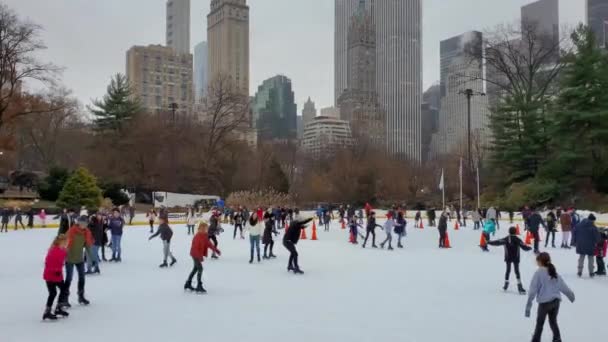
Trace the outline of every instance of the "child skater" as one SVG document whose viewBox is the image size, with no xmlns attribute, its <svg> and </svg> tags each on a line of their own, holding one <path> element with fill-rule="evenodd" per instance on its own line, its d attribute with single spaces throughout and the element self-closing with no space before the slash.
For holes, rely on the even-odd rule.
<svg viewBox="0 0 608 342">
<path fill-rule="evenodd" d="M 404 213 L 400 211 L 397 215 L 397 218 L 395 222 L 395 233 L 397 234 L 398 238 L 398 243 L 397 247 L 399 248 L 403 248 L 402 241 L 401 243 L 402 239 L 406 234 L 406 228 L 407 222 L 404 217 Z"/>
<path fill-rule="evenodd" d="M 608 229 L 600 229 L 600 238 L 595 251 L 596 260 L 597 268 L 595 275 L 600 276 L 606 276 L 606 267 L 604 261 L 604 259 L 606 256 L 608 248 Z"/>
<path fill-rule="evenodd" d="M 394 229 L 395 225 L 395 221 L 392 216 L 388 218 L 384 224 L 383 228 L 386 234 L 386 238 L 380 245 L 383 250 L 385 246 L 388 241 L 388 250 L 393 250 L 392 245 L 392 230 Z"/>
<path fill-rule="evenodd" d="M 535 330 L 533 335 L 532 342 L 540 342 L 545 320 L 548 316 L 550 327 L 553 333 L 553 341 L 561 341 L 561 335 L 557 321 L 560 305 L 562 292 L 572 303 L 575 301 L 575 295 L 560 276 L 558 275 L 555 267 L 552 263 L 549 253 L 544 252 L 537 255 L 536 261 L 539 267 L 532 279 L 525 312 L 525 317 L 530 317 L 530 313 L 535 297 L 538 303 L 538 310 Z"/>
<path fill-rule="evenodd" d="M 188 235 L 192 234 L 193 235 L 195 234 L 194 229 L 194 228 L 196 224 L 196 213 L 195 215 L 194 210 L 191 206 L 188 210 L 186 218 L 186 220 L 188 231 Z"/>
<path fill-rule="evenodd" d="M 349 225 L 350 235 L 351 237 L 349 241 L 353 244 L 356 245 L 358 244 L 357 240 L 358 234 L 358 226 L 357 219 L 358 218 L 354 217 L 350 219 Z"/>
<path fill-rule="evenodd" d="M 415 215 L 415 228 L 418 227 L 420 227 L 420 221 L 422 220 L 421 215 L 421 214 L 420 210 L 418 210 Z"/>
<path fill-rule="evenodd" d="M 163 263 L 158 267 L 165 268 L 169 266 L 173 266 L 177 261 L 171 252 L 170 248 L 170 244 L 173 234 L 172 230 L 168 224 L 168 220 L 165 216 L 161 216 L 159 221 L 160 223 L 157 229 L 157 232 L 149 237 L 149 241 L 156 237 L 160 235 L 163 245 L 163 252 L 164 256 Z M 170 257 L 172 261 L 171 261 L 170 265 L 167 263 L 167 259 Z"/>
<path fill-rule="evenodd" d="M 368 217 L 368 218 L 366 230 L 366 234 L 363 245 L 362 246 L 364 249 L 370 234 L 372 235 L 372 248 L 377 248 L 376 244 L 375 243 L 375 229 L 377 225 L 376 223 L 375 212 L 371 211 Z"/>
<path fill-rule="evenodd" d="M 446 239 L 448 214 L 444 211 L 440 216 L 439 223 L 438 222 L 439 240 L 439 248 L 444 248 L 446 247 L 445 240 Z"/>
<path fill-rule="evenodd" d="M 63 268 L 67 255 L 67 243 L 68 243 L 66 235 L 61 234 L 56 237 L 53 242 L 47 253 L 43 275 L 43 279 L 45 280 L 49 294 L 47 299 L 45 311 L 43 315 L 43 320 L 56 320 L 60 316 L 66 317 L 70 315 L 60 307 L 59 302 L 53 314 L 51 311 L 53 303 L 57 295 L 57 289 L 64 295 L 65 287 L 63 276 Z"/>
<path fill-rule="evenodd" d="M 193 237 L 190 254 L 193 260 L 193 268 L 186 281 L 183 289 L 194 291 L 200 294 L 206 293 L 206 291 L 202 285 L 202 276 L 203 268 L 202 264 L 205 258 L 208 254 L 208 249 L 211 249 L 216 255 L 221 255 L 220 250 L 216 248 L 209 238 L 208 233 L 208 224 L 202 221 L 199 225 L 197 234 Z M 197 280 L 197 285 L 196 289 L 192 287 L 192 280 L 196 274 Z"/>
<path fill-rule="evenodd" d="M 323 215 L 324 231 L 329 231 L 330 224 L 331 220 L 331 214 L 329 210 L 325 210 Z"/>
<path fill-rule="evenodd" d="M 532 248 L 523 243 L 516 233 L 516 227 L 509 227 L 509 236 L 499 240 L 493 241 L 487 241 L 487 245 L 498 246 L 504 246 L 505 255 L 504 260 L 506 264 L 505 282 L 503 288 L 504 292 L 508 289 L 511 269 L 512 264 L 513 265 L 518 284 L 518 290 L 520 294 L 524 295 L 526 292 L 522 284 L 519 268 L 520 258 L 520 249 L 526 251 L 530 251 Z"/>
<path fill-rule="evenodd" d="M 289 227 L 283 238 L 283 244 L 290 254 L 287 271 L 292 271 L 296 274 L 303 274 L 304 272 L 300 269 L 298 261 L 298 253 L 296 247 L 301 235 L 301 230 L 306 228 L 306 226 L 313 218 L 309 218 L 302 221 L 293 221 Z"/>
<path fill-rule="evenodd" d="M 275 227 L 275 221 L 276 219 L 273 213 L 271 208 L 269 208 L 263 217 L 264 222 L 265 226 L 263 233 L 264 254 L 263 258 L 266 259 L 277 258 L 273 253 L 273 248 L 274 244 L 273 235 L 276 232 Z M 269 254 L 267 253 L 269 249 Z"/>
<path fill-rule="evenodd" d="M 496 230 L 494 219 L 488 219 L 490 220 L 486 220 L 483 226 L 483 233 L 485 237 L 486 241 L 490 241 L 491 234 L 494 234 Z M 488 252 L 489 250 L 487 246 L 488 245 L 484 246 L 480 246 L 484 252 Z"/>
</svg>

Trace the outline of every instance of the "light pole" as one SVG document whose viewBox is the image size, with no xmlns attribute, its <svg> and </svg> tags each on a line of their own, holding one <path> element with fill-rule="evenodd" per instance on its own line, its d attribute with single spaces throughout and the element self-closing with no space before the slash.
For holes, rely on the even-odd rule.
<svg viewBox="0 0 608 342">
<path fill-rule="evenodd" d="M 459 91 L 459 94 L 466 96 L 467 100 L 467 154 L 469 169 L 472 170 L 471 142 L 471 99 L 475 96 L 486 96 L 486 94 L 482 92 L 477 92 L 470 88 L 463 90 Z"/>
<path fill-rule="evenodd" d="M 169 107 L 172 111 L 172 118 L 174 124 L 176 121 L 176 111 L 177 111 L 179 107 L 177 103 L 174 102 L 170 104 Z"/>
</svg>

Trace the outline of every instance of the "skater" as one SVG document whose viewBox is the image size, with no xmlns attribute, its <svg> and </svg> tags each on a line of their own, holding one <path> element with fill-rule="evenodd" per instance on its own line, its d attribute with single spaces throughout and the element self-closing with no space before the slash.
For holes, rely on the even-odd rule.
<svg viewBox="0 0 608 342">
<path fill-rule="evenodd" d="M 570 241 L 570 235 L 572 228 L 572 218 L 569 212 L 565 211 L 564 210 L 559 217 L 562 233 L 562 241 L 561 248 L 570 249 L 569 243 Z"/>
<path fill-rule="evenodd" d="M 7 233 L 8 233 L 8 225 L 10 221 L 11 217 L 11 214 L 9 209 L 8 208 L 4 208 L 2 211 L 1 216 L 1 221 L 0 232 L 4 231 L 3 230 Z"/>
<path fill-rule="evenodd" d="M 250 247 L 250 257 L 249 264 L 253 263 L 254 257 L 254 249 L 256 250 L 258 263 L 261 262 L 260 253 L 260 238 L 262 231 L 262 225 L 258 219 L 257 213 L 254 212 L 251 216 L 249 220 L 250 228 L 249 227 Z M 296 217 L 300 215 L 296 208 Z"/>
<path fill-rule="evenodd" d="M 131 205 L 130 204 L 128 208 L 129 214 L 129 225 L 132 225 L 132 222 L 134 218 L 136 213 L 135 208 L 135 206 Z"/>
<path fill-rule="evenodd" d="M 25 229 L 25 227 L 22 221 L 23 219 L 23 215 L 20 208 L 16 207 L 18 208 L 15 208 L 15 226 L 14 230 L 16 231 L 18 229 L 18 225 L 19 223 L 24 231 Z"/>
<path fill-rule="evenodd" d="M 596 276 L 606 276 L 606 268 L 604 260 L 606 256 L 608 249 L 608 229 L 604 228 L 604 229 L 600 230 L 600 238 L 596 248 L 595 254 L 596 258 L 597 270 L 595 273 Z"/>
<path fill-rule="evenodd" d="M 236 240 L 237 230 L 239 230 L 241 239 L 244 239 L 243 230 L 243 222 L 244 220 L 241 208 L 239 208 L 234 214 L 232 218 L 234 225 L 233 241 L 235 238 Z"/>
<path fill-rule="evenodd" d="M 156 210 L 152 209 L 146 214 L 146 216 L 148 219 L 150 229 L 150 233 L 153 233 L 154 231 L 154 224 L 156 220 L 157 216 Z"/>
<path fill-rule="evenodd" d="M 576 239 L 576 252 L 579 256 L 578 265 L 578 271 L 577 273 L 578 277 L 582 277 L 584 262 L 586 256 L 588 260 L 588 267 L 589 275 L 592 279 L 594 276 L 594 260 L 593 258 L 596 246 L 600 240 L 599 230 L 595 225 L 596 218 L 594 214 L 590 214 L 587 219 L 578 224 L 575 230 Z"/>
<path fill-rule="evenodd" d="M 72 306 L 69 303 L 70 287 L 75 267 L 78 274 L 78 282 L 77 286 L 78 292 L 78 303 L 88 306 L 89 302 L 85 297 L 85 275 L 84 256 L 83 251 L 85 251 L 88 258 L 92 258 L 91 253 L 91 247 L 93 244 L 93 238 L 90 231 L 87 227 L 89 222 L 88 217 L 82 215 L 77 221 L 68 231 L 67 238 L 68 236 L 67 258 L 65 266 L 66 270 L 65 286 L 65 290 L 59 300 L 59 306 L 62 308 L 68 308 Z"/>
<path fill-rule="evenodd" d="M 87 259 L 87 270 L 86 274 L 100 273 L 99 262 L 100 264 L 99 253 L 99 249 L 103 248 L 104 238 L 104 234 L 103 219 L 101 213 L 98 213 L 91 217 L 88 227 L 91 233 L 93 240 L 93 244 L 91 247 L 91 257 Z"/>
<path fill-rule="evenodd" d="M 73 224 L 71 221 L 72 216 L 71 215 L 68 211 L 68 210 L 64 208 L 61 214 L 55 217 L 55 219 L 59 218 L 59 224 L 58 235 L 66 234 L 69 229 Z"/>
<path fill-rule="evenodd" d="M 388 250 L 393 250 L 392 245 L 392 232 L 395 227 L 395 222 L 393 218 L 388 218 L 384 224 L 383 228 L 386 234 L 386 238 L 380 245 L 380 246 L 383 250 L 385 246 L 388 241 Z"/>
<path fill-rule="evenodd" d="M 550 234 L 552 237 L 552 248 L 556 248 L 555 243 L 555 237 L 557 229 L 557 218 L 554 212 L 552 210 L 547 214 L 546 219 L 546 232 L 547 234 L 545 244 L 545 248 L 549 247 L 548 246 Z"/>
<path fill-rule="evenodd" d="M 210 219 L 210 223 L 208 227 L 207 232 L 209 238 L 213 243 L 217 250 L 219 243 L 217 237 L 220 233 L 222 231 L 220 223 L 221 215 L 221 211 L 215 211 L 212 215 Z M 220 257 L 214 252 L 211 257 L 213 259 L 217 259 Z"/>
<path fill-rule="evenodd" d="M 220 250 L 215 247 L 209 239 L 208 232 L 209 227 L 207 223 L 203 222 L 199 224 L 197 232 L 192 241 L 190 254 L 193 260 L 193 268 L 186 281 L 184 288 L 186 290 L 196 291 L 198 293 L 203 294 L 207 292 L 202 285 L 202 276 L 203 268 L 202 264 L 205 258 L 208 254 L 208 249 L 212 250 L 214 254 L 221 255 Z M 192 280 L 196 274 L 197 280 L 197 288 L 192 288 Z"/>
<path fill-rule="evenodd" d="M 362 248 L 365 248 L 368 239 L 370 234 L 372 235 L 372 248 L 377 248 L 375 241 L 376 236 L 375 233 L 375 229 L 377 225 L 376 222 L 375 211 L 371 211 L 368 217 L 366 229 L 366 234 Z"/>
<path fill-rule="evenodd" d="M 514 220 L 514 211 L 511 209 L 508 210 L 509 221 L 510 219 L 510 224 L 513 224 Z"/>
<path fill-rule="evenodd" d="M 43 275 L 48 290 L 48 294 L 45 311 L 43 315 L 43 320 L 49 319 L 52 320 L 56 320 L 60 316 L 66 317 L 70 315 L 58 304 L 53 314 L 51 311 L 54 301 L 57 295 L 57 290 L 65 297 L 65 285 L 63 277 L 63 268 L 67 254 L 66 248 L 68 243 L 66 235 L 58 235 L 54 240 L 47 253 Z"/>
<path fill-rule="evenodd" d="M 415 215 L 415 227 L 413 228 L 417 228 L 420 227 L 420 223 L 422 222 L 422 219 L 420 210 L 418 210 Z"/>
<path fill-rule="evenodd" d="M 265 226 L 263 233 L 262 241 L 264 245 L 264 252 L 263 259 L 267 259 L 276 258 L 276 257 L 273 253 L 273 249 L 274 243 L 273 238 L 273 234 L 275 231 L 275 217 L 273 213 L 272 214 L 272 209 L 269 208 L 263 217 L 264 222 Z M 268 254 L 268 250 L 270 251 Z"/>
<path fill-rule="evenodd" d="M 519 267 L 520 259 L 520 249 L 526 251 L 530 251 L 532 248 L 524 244 L 518 236 L 515 227 L 509 227 L 509 236 L 499 240 L 493 241 L 487 241 L 487 244 L 493 246 L 504 246 L 505 255 L 504 260 L 506 265 L 505 282 L 503 288 L 504 291 L 508 291 L 511 269 L 512 265 L 513 266 L 518 285 L 518 290 L 520 294 L 527 294 L 522 284 Z"/>
<path fill-rule="evenodd" d="M 287 270 L 292 271 L 296 274 L 303 274 L 304 272 L 300 269 L 298 261 L 298 253 L 296 249 L 296 246 L 300 238 L 302 229 L 305 229 L 307 224 L 312 221 L 312 218 L 309 218 L 302 221 L 295 221 L 290 225 L 283 238 L 283 244 L 290 253 Z"/>
<path fill-rule="evenodd" d="M 357 219 L 353 217 L 349 222 L 349 231 L 350 237 L 349 242 L 355 245 L 359 244 L 358 243 L 357 241 L 358 235 L 358 226 Z"/>
<path fill-rule="evenodd" d="M 436 222 L 436 213 L 434 209 L 429 209 L 428 211 L 427 209 L 428 226 L 430 227 L 434 227 Z"/>
<path fill-rule="evenodd" d="M 331 215 L 329 210 L 324 210 L 323 216 L 324 230 L 326 232 L 330 231 L 329 230 L 331 219 Z"/>
<path fill-rule="evenodd" d="M 407 222 L 404 217 L 404 213 L 400 211 L 397 215 L 397 218 L 395 222 L 395 233 L 397 234 L 398 238 L 398 243 L 397 247 L 399 248 L 403 248 L 402 242 L 402 238 L 407 235 L 406 234 L 406 228 Z"/>
<path fill-rule="evenodd" d="M 485 237 L 486 241 L 490 241 L 490 236 L 495 233 L 496 229 L 494 220 L 486 220 L 486 221 L 483 227 L 483 233 Z M 487 246 L 488 245 L 484 246 L 481 246 L 482 250 L 486 252 L 490 251 L 489 250 Z"/>
<path fill-rule="evenodd" d="M 108 226 L 111 233 L 111 240 L 112 258 L 108 261 L 113 262 L 121 262 L 121 243 L 123 232 L 124 223 L 124 219 L 121 217 L 119 209 L 115 208 L 113 211 L 112 216 L 108 222 Z"/>
<path fill-rule="evenodd" d="M 539 229 L 541 225 L 546 229 L 546 226 L 542 218 L 535 208 L 533 209 L 530 214 L 526 221 L 527 228 L 533 236 L 534 240 L 534 254 L 540 254 L 539 247 L 540 236 L 539 233 Z"/>
<path fill-rule="evenodd" d="M 442 212 L 439 219 L 438 229 L 439 233 L 439 248 L 446 248 L 445 240 L 447 235 L 447 224 L 448 216 L 447 212 Z"/>
<path fill-rule="evenodd" d="M 553 341 L 561 341 L 561 336 L 557 320 L 557 317 L 559 312 L 562 292 L 572 303 L 575 301 L 575 295 L 560 276 L 557 273 L 555 266 L 553 265 L 549 254 L 545 252 L 539 254 L 536 259 L 539 269 L 535 272 L 530 285 L 528 298 L 525 313 L 525 317 L 530 317 L 533 301 L 536 297 L 538 304 L 538 308 L 535 331 L 532 338 L 532 342 L 540 342 L 544 324 L 548 315 L 550 327 L 553 333 Z"/>
<path fill-rule="evenodd" d="M 163 245 L 163 263 L 158 267 L 165 268 L 169 266 L 174 266 L 177 260 L 173 255 L 171 251 L 170 245 L 173 234 L 172 230 L 168 224 L 168 219 L 165 217 L 160 217 L 159 223 L 160 223 L 157 229 L 157 232 L 149 237 L 149 241 L 160 235 Z M 166 262 L 170 256 L 171 261 L 170 265 Z"/>
<path fill-rule="evenodd" d="M 570 246 L 576 246 L 576 229 L 578 225 L 581 221 L 580 215 L 577 213 L 575 208 L 571 208 L 570 212 L 572 225 L 571 224 L 572 229 L 571 234 L 571 239 Z"/>
<path fill-rule="evenodd" d="M 103 263 L 108 261 L 106 258 L 105 253 L 105 249 L 109 242 L 107 232 L 109 229 L 109 219 L 107 213 L 103 212 L 102 214 L 101 212 L 101 220 L 103 224 L 103 231 L 102 240 L 101 251 L 102 259 Z"/>
<path fill-rule="evenodd" d="M 34 225 L 34 209 L 32 208 L 30 208 L 27 213 L 27 217 L 28 221 L 27 226 L 28 228 L 33 229 Z"/>
<path fill-rule="evenodd" d="M 42 228 L 46 228 L 46 213 L 44 209 L 41 209 L 40 213 L 39 214 L 39 219 L 41 220 Z M 1 229 L 0 231 L 1 233 Z"/>
<path fill-rule="evenodd" d="M 186 222 L 188 230 L 188 235 L 193 235 L 195 234 L 194 230 L 196 223 L 196 216 L 194 212 L 193 208 L 189 207 L 186 216 Z"/>
</svg>

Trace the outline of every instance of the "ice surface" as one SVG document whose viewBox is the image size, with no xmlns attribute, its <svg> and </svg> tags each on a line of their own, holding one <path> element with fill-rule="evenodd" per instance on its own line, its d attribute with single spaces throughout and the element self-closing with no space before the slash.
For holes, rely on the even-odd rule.
<svg viewBox="0 0 608 342">
<path fill-rule="evenodd" d="M 147 241 L 148 231 L 145 227 L 127 228 L 123 239 L 123 264 L 102 264 L 102 275 L 87 277 L 86 294 L 92 303 L 89 307 L 73 306 L 70 317 L 53 323 L 42 323 L 41 318 L 47 293 L 42 276 L 44 255 L 57 229 L 9 232 L 0 236 L 0 342 L 43 341 L 104 341 L 195 341 L 306 341 L 397 341 L 402 342 L 477 341 L 529 341 L 535 321 L 524 317 L 525 297 L 517 295 L 514 274 L 510 291 L 506 293 L 501 290 L 504 274 L 503 249 L 494 247 L 486 255 L 478 249 L 479 233 L 466 228 L 459 231 L 449 230 L 452 250 L 437 249 L 437 232 L 434 228 L 412 229 L 410 220 L 404 249 L 392 251 L 367 249 L 347 244 L 347 233 L 334 223 L 329 233 L 318 230 L 319 241 L 302 240 L 298 245 L 301 266 L 307 274 L 298 276 L 286 272 L 287 252 L 277 239 L 275 246 L 277 259 L 249 265 L 249 240 L 232 240 L 232 229 L 225 224 L 226 231 L 220 238 L 221 260 L 204 262 L 204 284 L 209 293 L 205 295 L 184 293 L 183 284 L 192 264 L 189 254 L 191 237 L 187 236 L 185 225 L 175 225 L 172 250 L 179 261 L 172 269 L 159 269 L 163 249 L 160 240 Z M 606 299 L 608 279 L 576 279 L 576 253 L 559 249 L 551 250 L 558 271 L 575 292 L 578 299 L 573 305 L 564 300 L 559 319 L 564 341 L 587 341 L 608 335 Z M 524 254 L 521 267 L 526 289 L 536 267 L 531 253 Z M 497 237 L 505 235 L 507 223 L 503 222 Z M 551 340 L 548 324 L 545 328 L 544 341 Z M 377 244 L 385 235 L 378 229 Z M 74 281 L 71 292 L 76 292 Z"/>
</svg>

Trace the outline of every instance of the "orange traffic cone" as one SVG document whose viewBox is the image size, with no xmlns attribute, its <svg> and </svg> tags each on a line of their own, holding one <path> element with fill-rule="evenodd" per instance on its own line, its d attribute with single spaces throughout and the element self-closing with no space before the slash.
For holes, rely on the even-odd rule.
<svg viewBox="0 0 608 342">
<path fill-rule="evenodd" d="M 451 246 L 448 233 L 446 230 L 446 235 L 444 244 L 444 248 L 451 248 Z"/>
<path fill-rule="evenodd" d="M 354 243 L 355 241 L 355 237 L 353 233 L 351 231 L 349 234 L 349 243 Z"/>
<path fill-rule="evenodd" d="M 484 233 L 481 234 L 480 243 L 480 247 L 484 248 L 488 245 L 487 244 L 486 238 Z"/>
<path fill-rule="evenodd" d="M 531 245 L 532 243 L 532 233 L 531 235 L 530 231 L 527 231 L 526 237 L 525 240 L 525 244 L 527 245 Z"/>
<path fill-rule="evenodd" d="M 454 228 L 454 230 L 457 230 L 455 231 L 459 230 L 460 227 L 458 221 L 455 221 Z"/>
<path fill-rule="evenodd" d="M 318 240 L 317 234 L 317 230 L 315 222 L 313 221 L 312 231 L 312 235 L 311 240 L 316 240 L 314 241 Z"/>
<path fill-rule="evenodd" d="M 425 229 L 424 228 L 423 220 L 420 220 L 420 224 L 419 228 L 421 229 Z"/>
<path fill-rule="evenodd" d="M 307 239 L 306 230 L 304 229 L 301 230 L 301 235 L 300 239 L 305 240 Z"/>
<path fill-rule="evenodd" d="M 516 226 L 516 235 L 518 235 L 519 237 L 520 233 L 520 228 L 518 223 Z"/>
</svg>

